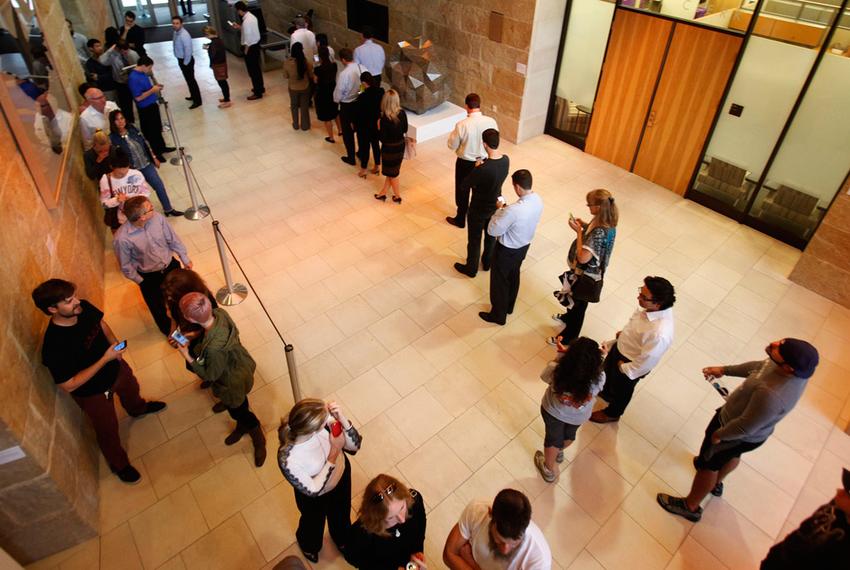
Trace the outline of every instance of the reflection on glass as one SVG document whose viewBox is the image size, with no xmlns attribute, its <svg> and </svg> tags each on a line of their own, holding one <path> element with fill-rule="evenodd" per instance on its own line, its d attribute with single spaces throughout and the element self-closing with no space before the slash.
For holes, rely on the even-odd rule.
<svg viewBox="0 0 850 570">
<path fill-rule="evenodd" d="M 68 101 L 50 59 L 49 52 L 36 19 L 32 2 L 21 1 L 0 13 L 0 70 L 2 74 L 2 85 L 13 108 L 5 111 L 16 116 L 23 126 L 23 131 L 34 149 L 50 182 L 57 183 L 62 167 L 62 155 L 66 148 L 73 121 Z"/>
<path fill-rule="evenodd" d="M 693 21 L 710 26 L 729 29 L 746 30 L 746 24 L 742 28 L 737 25 L 741 19 L 739 13 L 743 9 L 754 9 L 757 0 L 620 0 L 619 5 L 661 14 L 677 19 Z M 746 22 L 750 21 L 747 16 Z"/>
<path fill-rule="evenodd" d="M 832 53 L 826 53 L 777 156 L 768 173 L 766 181 L 753 206 L 753 216 L 797 238 L 808 240 L 846 177 L 850 166 L 850 116 L 847 112 L 847 94 L 850 90 L 850 58 Z"/>
<path fill-rule="evenodd" d="M 550 120 L 550 126 L 559 135 L 570 143 L 582 148 L 588 132 L 597 84 L 599 79 L 615 5 L 602 0 L 573 0 L 566 30 L 566 35 L 557 83 L 554 110 Z"/>
</svg>

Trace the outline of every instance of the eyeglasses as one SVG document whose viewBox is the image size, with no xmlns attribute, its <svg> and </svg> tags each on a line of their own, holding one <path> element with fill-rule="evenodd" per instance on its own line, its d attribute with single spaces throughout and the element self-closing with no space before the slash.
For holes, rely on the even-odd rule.
<svg viewBox="0 0 850 570">
<path fill-rule="evenodd" d="M 377 492 L 371 499 L 373 503 L 381 503 L 384 499 L 392 496 L 396 489 L 395 484 L 390 484 L 387 488 L 382 491 Z"/>
</svg>

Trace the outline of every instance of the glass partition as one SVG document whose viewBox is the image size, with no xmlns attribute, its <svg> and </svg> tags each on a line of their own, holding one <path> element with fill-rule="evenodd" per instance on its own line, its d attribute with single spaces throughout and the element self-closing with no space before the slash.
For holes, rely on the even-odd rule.
<svg viewBox="0 0 850 570">
<path fill-rule="evenodd" d="M 741 17 L 740 13 L 742 9 L 754 9 L 757 0 L 620 0 L 619 6 L 632 8 L 656 13 L 676 19 L 691 21 L 709 26 L 742 31 L 746 30 L 746 23 L 741 27 Z"/>
<path fill-rule="evenodd" d="M 547 132 L 583 149 L 589 128 L 595 95 L 615 8 L 615 3 L 602 0 L 573 0 L 570 4 L 570 11 L 564 33 L 562 53 L 556 83 L 553 106 L 550 110 Z"/>
</svg>

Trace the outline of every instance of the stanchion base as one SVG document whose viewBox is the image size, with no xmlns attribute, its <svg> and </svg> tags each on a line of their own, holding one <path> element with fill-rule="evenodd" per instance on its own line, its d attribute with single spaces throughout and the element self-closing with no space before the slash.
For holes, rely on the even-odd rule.
<svg viewBox="0 0 850 570">
<path fill-rule="evenodd" d="M 210 213 L 209 207 L 205 205 L 202 205 L 197 208 L 191 207 L 185 210 L 184 215 L 185 218 L 191 220 L 199 220 L 207 217 Z"/>
<path fill-rule="evenodd" d="M 170 158 L 169 163 L 173 165 L 181 165 L 183 164 L 182 160 L 180 156 Z M 184 153 L 183 157 L 187 162 L 191 162 L 192 160 L 192 156 Z"/>
<path fill-rule="evenodd" d="M 218 290 L 216 294 L 216 299 L 219 304 L 227 306 L 231 306 L 239 304 L 247 297 L 248 293 L 246 286 L 240 283 L 237 283 L 233 285 L 232 291 L 225 286 Z"/>
</svg>

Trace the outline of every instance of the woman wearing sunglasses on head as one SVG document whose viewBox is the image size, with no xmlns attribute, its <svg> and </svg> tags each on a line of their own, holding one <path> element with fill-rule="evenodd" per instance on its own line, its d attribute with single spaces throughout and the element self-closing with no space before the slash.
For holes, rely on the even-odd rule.
<svg viewBox="0 0 850 570">
<path fill-rule="evenodd" d="M 308 398 L 297 402 L 282 423 L 279 434 L 281 444 L 278 453 L 278 463 L 285 478 L 293 485 L 296 504 L 301 515 L 296 533 L 297 542 L 305 558 L 314 563 L 318 561 L 326 518 L 331 537 L 339 550 L 344 553 L 351 524 L 350 518 L 351 502 L 351 467 L 344 451 L 353 454 L 359 450 L 362 438 L 357 430 L 343 414 L 337 403 Z"/>
<path fill-rule="evenodd" d="M 365 489 L 357 521 L 353 524 L 343 555 L 352 566 L 366 570 L 392 570 L 405 569 L 409 563 L 415 564 L 419 570 L 426 568 L 423 554 L 426 525 L 426 516 L 422 496 L 391 476 L 382 473 L 371 481 Z"/>
</svg>

